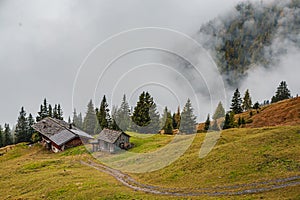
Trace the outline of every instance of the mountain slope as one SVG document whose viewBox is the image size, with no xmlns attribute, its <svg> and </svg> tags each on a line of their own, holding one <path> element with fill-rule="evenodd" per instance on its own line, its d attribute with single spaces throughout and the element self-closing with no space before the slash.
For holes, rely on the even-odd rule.
<svg viewBox="0 0 300 200">
<path fill-rule="evenodd" d="M 300 48 L 300 0 L 275 0 L 271 1 L 252 2 L 248 1 L 239 3 L 235 9 L 224 15 L 213 20 L 202 26 L 196 36 L 206 49 L 210 51 L 214 58 L 218 66 L 221 73 L 226 77 L 226 81 L 231 85 L 237 85 L 242 78 L 246 76 L 248 70 L 257 65 L 268 67 L 276 65 L 278 63 L 280 56 L 285 55 L 291 47 Z"/>
</svg>

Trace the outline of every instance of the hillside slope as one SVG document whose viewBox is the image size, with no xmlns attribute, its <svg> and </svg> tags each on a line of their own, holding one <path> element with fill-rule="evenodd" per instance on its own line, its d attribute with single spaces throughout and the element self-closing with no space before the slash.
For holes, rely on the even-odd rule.
<svg viewBox="0 0 300 200">
<path fill-rule="evenodd" d="M 258 109 L 252 109 L 243 113 L 235 115 L 235 122 L 237 123 L 239 118 L 244 118 L 247 124 L 242 127 L 252 128 L 256 128 L 274 126 L 289 126 L 300 125 L 300 97 L 295 97 L 295 98 L 284 100 L 279 102 L 264 106 Z M 198 132 L 203 132 L 204 127 L 204 123 L 198 123 L 197 128 Z M 221 127 L 224 120 L 224 118 L 218 119 L 218 123 Z"/>
<path fill-rule="evenodd" d="M 128 174 L 143 186 L 146 184 L 164 191 L 178 191 L 183 194 L 180 198 L 184 198 L 184 194 L 197 194 L 198 190 L 203 192 L 199 196 L 193 196 L 193 199 L 215 199 L 214 193 L 219 195 L 217 199 L 273 199 L 277 198 L 284 199 L 295 199 L 300 198 L 300 151 L 300 126 L 281 126 L 283 127 L 233 129 L 222 131 L 221 136 L 213 150 L 205 158 L 199 159 L 199 150 L 204 140 L 205 134 L 197 134 L 192 144 L 183 156 L 165 168 L 150 173 Z M 5 199 L 137 199 L 179 199 L 170 195 L 149 194 L 128 188 L 108 174 L 82 164 L 82 160 L 87 163 L 90 159 L 96 162 L 91 155 L 87 153 L 84 147 L 77 147 L 58 154 L 50 153 L 38 145 L 30 146 L 19 144 L 7 150 L 1 149 L 0 164 L 1 173 L 0 180 L 0 194 Z M 153 151 L 158 140 L 146 138 L 146 143 L 141 142 L 139 146 L 139 152 Z M 230 196 L 227 192 L 254 191 L 263 191 L 263 193 L 240 193 L 240 195 Z M 163 145 L 163 139 L 169 141 L 169 137 L 163 137 L 155 135 Z M 280 187 L 283 179 L 288 181 L 286 186 Z M 268 192 L 261 189 L 276 186 Z"/>
<path fill-rule="evenodd" d="M 253 128 L 263 127 L 270 126 L 294 125 L 300 125 L 300 97 L 295 97 L 297 98 L 294 98 L 282 101 L 269 105 L 263 107 L 257 110 L 254 110 L 250 111 L 237 115 L 236 114 L 236 118 L 240 117 L 244 117 L 245 120 L 252 123 L 250 123 L 246 124 L 246 127 Z M 250 113 L 250 112 L 252 112 L 252 117 Z"/>
</svg>

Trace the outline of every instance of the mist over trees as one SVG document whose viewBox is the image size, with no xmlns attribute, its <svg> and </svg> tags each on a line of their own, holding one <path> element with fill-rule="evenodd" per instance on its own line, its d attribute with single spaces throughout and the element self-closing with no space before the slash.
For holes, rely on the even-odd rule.
<svg viewBox="0 0 300 200">
<path fill-rule="evenodd" d="M 292 46 L 299 49 L 300 45 L 299 35 L 300 31 L 300 0 L 276 0 L 270 2 L 266 1 L 254 2 L 248 1 L 244 1 L 236 5 L 235 9 L 226 15 L 218 17 L 210 21 L 206 24 L 202 25 L 198 33 L 198 38 L 200 42 L 206 49 L 210 51 L 221 73 L 224 77 L 229 85 L 236 87 L 240 81 L 247 75 L 247 71 L 257 65 L 265 67 L 269 67 L 275 65 L 279 60 L 281 55 L 286 55 L 288 47 Z"/>
</svg>

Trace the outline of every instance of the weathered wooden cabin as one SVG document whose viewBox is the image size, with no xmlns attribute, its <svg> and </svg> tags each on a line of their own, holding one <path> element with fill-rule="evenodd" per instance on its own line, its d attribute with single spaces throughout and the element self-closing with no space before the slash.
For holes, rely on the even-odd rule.
<svg viewBox="0 0 300 200">
<path fill-rule="evenodd" d="M 129 143 L 130 137 L 130 136 L 122 131 L 119 131 L 107 129 L 103 129 L 98 136 L 98 140 L 91 143 L 93 146 L 93 151 L 105 151 L 113 153 L 121 149 L 129 149 L 131 146 L 130 141 Z"/>
<path fill-rule="evenodd" d="M 55 152 L 63 151 L 68 148 L 78 146 L 83 144 L 84 143 L 88 142 L 89 139 L 93 139 L 94 138 L 90 135 L 79 129 L 73 125 L 66 122 L 64 121 L 48 117 L 44 119 L 43 119 L 32 126 L 33 128 L 41 134 L 42 139 L 42 143 L 46 148 Z"/>
</svg>

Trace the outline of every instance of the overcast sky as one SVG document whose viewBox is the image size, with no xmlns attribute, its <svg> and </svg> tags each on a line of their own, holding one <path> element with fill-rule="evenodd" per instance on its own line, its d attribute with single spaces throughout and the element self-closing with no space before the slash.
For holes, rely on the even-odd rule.
<svg viewBox="0 0 300 200">
<path fill-rule="evenodd" d="M 164 94 L 173 95 L 174 99 L 169 101 L 173 110 L 176 104 L 183 104 L 182 100 L 188 96 L 174 98 L 180 94 L 169 89 L 168 84 L 173 81 L 167 78 L 167 82 L 159 83 L 158 79 L 164 79 L 172 69 L 165 73 L 157 65 L 148 64 L 161 62 L 152 58 L 157 58 L 157 52 L 153 50 L 138 52 L 134 55 L 123 56 L 121 62 L 113 64 L 105 74 L 101 77 L 106 61 L 122 49 L 136 48 L 146 40 L 153 41 L 163 42 L 169 38 L 168 45 L 176 45 L 178 36 L 167 36 L 163 30 L 160 35 L 155 31 L 138 32 L 123 35 L 106 43 L 98 48 L 96 53 L 87 57 L 94 47 L 111 36 L 130 29 L 145 27 L 159 27 L 171 29 L 192 36 L 200 27 L 204 23 L 233 8 L 239 0 L 191 0 L 187 1 L 179 0 L 79 0 L 1 0 L 0 5 L 0 89 L 1 93 L 0 116 L 0 124 L 9 123 L 15 125 L 20 107 L 24 106 L 27 113 L 31 112 L 35 116 L 45 96 L 51 104 L 60 103 L 63 108 L 65 120 L 72 113 L 73 105 L 81 112 L 85 112 L 88 100 L 93 98 L 97 107 L 103 95 L 110 92 L 108 96 L 115 99 L 109 99 L 113 104 L 121 99 L 122 93 L 126 92 L 131 104 L 135 102 L 139 92 L 151 85 L 151 89 L 160 109 L 168 103 L 168 97 Z M 142 65 L 144 61 L 145 66 L 135 70 L 134 77 L 130 74 L 124 79 L 126 73 L 138 65 Z M 172 77 L 178 78 L 180 75 L 171 74 Z M 85 58 L 88 58 L 86 63 L 82 64 Z M 89 68 L 92 64 L 95 68 Z M 131 81 L 137 78 L 137 82 Z M 114 82 L 113 86 L 109 81 Z"/>
</svg>

